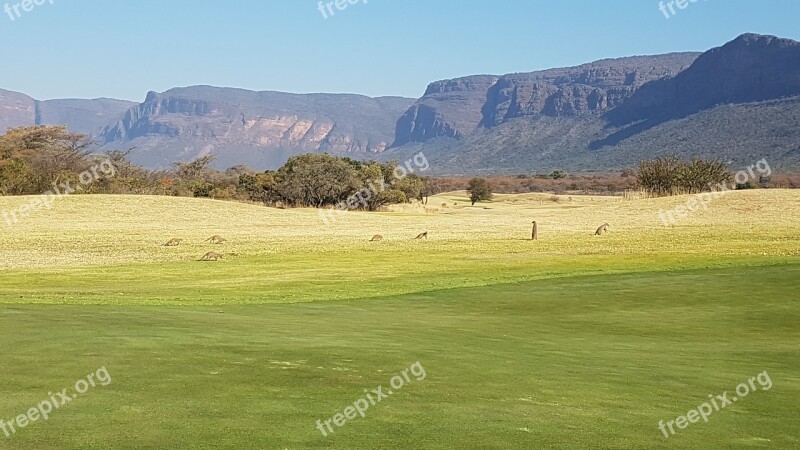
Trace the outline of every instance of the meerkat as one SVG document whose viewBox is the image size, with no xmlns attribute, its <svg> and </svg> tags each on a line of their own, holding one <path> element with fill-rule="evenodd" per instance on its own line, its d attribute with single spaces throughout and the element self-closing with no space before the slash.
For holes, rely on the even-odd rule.
<svg viewBox="0 0 800 450">
<path fill-rule="evenodd" d="M 215 252 L 208 252 L 199 260 L 202 261 L 218 261 L 219 259 L 223 259 L 223 255 Z"/>
<path fill-rule="evenodd" d="M 220 244 L 226 242 L 226 240 L 220 236 L 219 235 L 215 235 L 204 241 L 205 242 L 209 242 L 215 244 Z"/>
<path fill-rule="evenodd" d="M 374 235 L 370 241 L 370 242 L 381 241 L 384 239 L 383 236 L 379 235 Z"/>
<path fill-rule="evenodd" d="M 595 235 L 600 236 L 610 231 L 608 229 L 610 224 L 606 223 L 602 225 L 596 230 Z"/>
<path fill-rule="evenodd" d="M 174 246 L 178 246 L 182 243 L 183 239 L 172 239 L 170 240 L 161 246 L 169 247 Z"/>
<path fill-rule="evenodd" d="M 531 239 L 534 240 L 538 240 L 538 225 L 536 221 L 533 221 L 532 224 L 532 235 Z"/>
<path fill-rule="evenodd" d="M 426 231 L 416 236 L 415 240 L 419 240 L 423 239 L 427 240 L 428 238 L 428 232 Z"/>
</svg>

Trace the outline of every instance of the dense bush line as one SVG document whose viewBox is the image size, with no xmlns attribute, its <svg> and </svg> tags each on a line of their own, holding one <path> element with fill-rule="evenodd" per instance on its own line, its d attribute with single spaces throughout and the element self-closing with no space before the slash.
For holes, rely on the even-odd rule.
<svg viewBox="0 0 800 450">
<path fill-rule="evenodd" d="M 175 163 L 172 170 L 152 171 L 136 166 L 127 159 L 131 151 L 113 151 L 103 155 L 94 155 L 89 152 L 92 144 L 87 136 L 68 132 L 65 127 L 36 126 L 13 129 L 0 137 L 0 195 L 17 195 L 38 194 L 50 190 L 56 184 L 70 181 L 76 185 L 80 174 L 99 161 L 109 160 L 115 169 L 113 176 L 98 177 L 93 183 L 83 186 L 86 193 L 137 194 L 202 197 L 251 201 L 272 205 L 320 207 L 335 205 L 368 186 L 374 192 L 361 207 L 372 210 L 394 203 L 404 203 L 414 199 L 422 199 L 425 191 L 423 179 L 412 172 L 399 178 L 396 173 L 397 163 L 362 162 L 323 154 L 308 154 L 293 157 L 277 171 L 258 172 L 245 166 L 237 166 L 221 172 L 212 168 L 213 156 L 204 156 L 190 162 Z"/>
<path fill-rule="evenodd" d="M 80 174 L 100 161 L 109 160 L 116 169 L 113 176 L 101 176 L 82 190 L 86 193 L 133 194 L 203 197 L 257 202 L 268 205 L 321 207 L 336 205 L 366 188 L 373 193 L 358 207 L 374 211 L 388 204 L 403 203 L 444 192 L 468 189 L 471 179 L 460 177 L 423 178 L 414 173 L 398 178 L 395 172 L 397 163 L 364 162 L 323 154 L 309 154 L 292 157 L 283 167 L 275 171 L 259 172 L 245 166 L 236 166 L 221 172 L 211 167 L 213 156 L 206 156 L 190 162 L 175 163 L 171 170 L 147 170 L 128 161 L 129 151 L 114 151 L 101 155 L 91 154 L 92 142 L 84 135 L 69 132 L 65 127 L 36 126 L 13 129 L 0 137 L 0 195 L 40 194 L 60 183 L 70 182 L 77 184 Z M 637 170 L 626 169 L 616 174 L 568 174 L 563 171 L 542 174 L 488 177 L 486 181 L 492 193 L 547 192 L 551 193 L 618 194 L 628 190 L 643 188 L 654 195 L 699 192 L 712 184 L 730 180 L 730 175 L 721 162 L 699 160 L 687 162 L 673 157 L 641 162 Z M 770 178 L 744 187 L 771 187 L 800 188 L 800 174 L 773 174 Z M 489 197 L 487 193 L 476 196 L 476 201 Z"/>
</svg>

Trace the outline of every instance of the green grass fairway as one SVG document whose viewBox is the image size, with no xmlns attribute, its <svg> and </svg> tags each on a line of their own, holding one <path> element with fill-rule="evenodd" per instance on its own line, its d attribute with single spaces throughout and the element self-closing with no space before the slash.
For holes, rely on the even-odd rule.
<svg viewBox="0 0 800 450">
<path fill-rule="evenodd" d="M 487 449 L 800 448 L 800 192 L 772 190 L 731 193 L 672 227 L 662 226 L 657 212 L 686 202 L 686 198 L 623 201 L 615 198 L 562 197 L 556 203 L 547 195 L 498 196 L 495 202 L 469 207 L 460 192 L 431 198 L 430 206 L 379 213 L 353 213 L 326 227 L 314 210 L 279 210 L 250 205 L 193 199 L 113 196 L 73 196 L 10 227 L 0 222 L 0 383 L 0 420 L 11 421 L 41 402 L 103 366 L 111 373 L 111 385 L 94 387 L 50 415 L 6 437 L 0 428 L 0 449 Z M 658 428 L 659 421 L 673 421 L 715 396 L 767 371 L 772 389 L 756 391 L 667 439 Z M 391 379 L 418 361 L 425 370 L 424 380 L 415 379 L 325 438 L 315 422 L 328 420 L 380 385 L 386 393 Z M 223 261 L 204 263 L 196 260 L 210 249 L 226 254 Z M 14 207 L 25 199 L 0 196 L 0 210 Z M 540 222 L 540 241 L 529 241 L 531 219 Z M 611 222 L 611 235 L 591 235 L 600 223 Z M 202 241 L 217 233 L 229 240 L 218 247 Z M 170 238 L 185 238 L 180 248 L 160 247 Z M 430 241 L 412 240 L 423 230 L 430 230 Z M 367 242 L 373 234 L 384 234 L 384 242 Z"/>
<path fill-rule="evenodd" d="M 797 325 L 800 320 L 800 265 L 632 275 L 590 276 L 489 287 L 458 289 L 345 303 L 178 308 L 78 306 L 9 306 L 1 309 L 3 353 L 0 417 L 14 416 L 85 375 L 87 370 L 106 365 L 114 380 L 108 387 L 96 387 L 45 422 L 31 425 L 0 446 L 19 449 L 136 448 L 364 448 L 797 448 L 800 444 L 800 336 Z M 771 390 L 756 392 L 667 440 L 658 430 L 657 421 L 672 419 L 705 401 L 709 393 L 719 394 L 766 370 L 774 384 Z M 329 418 L 362 396 L 364 388 L 376 388 L 418 360 L 425 367 L 426 379 L 410 383 L 325 439 L 315 427 L 315 420 Z"/>
</svg>

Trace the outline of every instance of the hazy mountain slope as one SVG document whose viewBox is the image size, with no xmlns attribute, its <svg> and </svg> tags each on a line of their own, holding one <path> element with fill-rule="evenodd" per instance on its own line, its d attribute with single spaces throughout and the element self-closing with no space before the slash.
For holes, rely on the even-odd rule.
<svg viewBox="0 0 800 450">
<path fill-rule="evenodd" d="M 702 54 L 691 67 L 677 75 L 646 84 L 622 105 L 609 113 L 608 117 L 613 124 L 620 125 L 646 120 L 662 121 L 684 117 L 720 104 L 743 103 L 776 99 L 800 95 L 800 42 L 768 36 L 746 34 L 725 45 Z"/>
<path fill-rule="evenodd" d="M 664 122 L 646 129 L 612 146 L 591 150 L 592 143 L 620 130 L 609 127 L 601 116 L 589 115 L 575 118 L 529 117 L 513 119 L 492 129 L 485 129 L 461 140 L 442 138 L 424 143 L 416 143 L 389 150 L 380 159 L 405 159 L 416 152 L 423 151 L 431 163 L 432 170 L 439 174 L 460 175 L 500 173 L 510 174 L 536 172 L 545 173 L 561 167 L 572 171 L 601 171 L 632 167 L 641 159 L 670 155 L 678 155 L 688 158 L 696 157 L 721 158 L 735 167 L 750 165 L 765 157 L 776 167 L 800 169 L 800 97 L 773 101 L 724 105 L 683 118 Z"/>
<path fill-rule="evenodd" d="M 407 142 L 383 154 L 382 159 L 398 159 L 415 151 L 424 151 L 439 172 L 447 174 L 546 171 L 561 167 L 570 170 L 606 170 L 635 165 L 638 160 L 669 154 L 718 158 L 747 166 L 764 157 L 787 167 L 799 168 L 800 119 L 800 42 L 775 37 L 746 34 L 727 44 L 700 55 L 682 54 L 603 61 L 576 68 L 500 77 L 485 93 L 481 124 L 448 113 L 458 105 L 466 105 L 460 98 L 447 98 L 433 89 L 411 109 L 427 108 L 438 125 L 434 132 L 421 135 L 409 134 L 408 129 L 433 129 L 421 118 L 410 124 L 407 114 L 398 121 L 398 142 Z M 437 86 L 459 86 L 460 80 L 437 82 Z M 471 92 L 471 99 L 480 97 L 479 92 Z M 440 130 L 459 130 L 458 134 Z M 675 69 L 689 62 L 683 70 Z"/>
<path fill-rule="evenodd" d="M 36 124 L 60 124 L 67 125 L 70 130 L 81 132 L 97 136 L 108 124 L 121 119 L 129 108 L 135 105 L 135 102 L 104 98 L 91 100 L 77 99 L 68 99 L 37 101 Z"/>
<path fill-rule="evenodd" d="M 190 159 L 213 152 L 217 157 L 217 165 L 224 166 L 245 163 L 258 167 L 277 167 L 293 154 L 322 151 L 364 157 L 383 152 L 393 140 L 392 128 L 396 120 L 414 100 L 394 97 L 375 98 L 342 94 L 293 94 L 274 92 L 257 92 L 237 89 L 197 86 L 170 90 L 164 93 L 150 92 L 145 101 L 129 110 L 123 119 L 105 129 L 101 137 L 106 147 L 132 146 L 138 148 L 131 157 L 134 161 L 150 166 L 165 166 L 174 161 Z"/>
<path fill-rule="evenodd" d="M 699 54 L 695 53 L 679 53 L 655 56 L 642 56 L 599 61 L 575 67 L 501 76 L 476 76 L 435 82 L 430 84 L 424 96 L 401 117 L 397 124 L 395 147 L 412 142 L 422 142 L 441 137 L 463 138 L 479 131 L 481 127 L 492 128 L 514 118 L 530 116 L 573 117 L 589 113 L 604 112 L 619 105 L 646 82 L 677 74 L 689 66 Z"/>
<path fill-rule="evenodd" d="M 0 133 L 5 133 L 6 129 L 27 126 L 35 124 L 36 112 L 36 101 L 24 94 L 0 89 Z"/>
<path fill-rule="evenodd" d="M 0 89 L 0 134 L 9 129 L 23 126 L 44 125 L 67 125 L 70 130 L 97 136 L 103 128 L 112 122 L 120 119 L 127 110 L 136 103 L 111 99 L 96 99 L 92 100 L 78 99 L 70 99 L 38 101 L 24 94 Z"/>
</svg>

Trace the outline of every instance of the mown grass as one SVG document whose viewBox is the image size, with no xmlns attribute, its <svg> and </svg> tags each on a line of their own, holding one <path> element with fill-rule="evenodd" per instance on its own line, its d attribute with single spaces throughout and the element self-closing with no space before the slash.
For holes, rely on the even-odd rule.
<svg viewBox="0 0 800 450">
<path fill-rule="evenodd" d="M 173 448 L 341 448 L 346 449 L 401 448 L 796 448 L 799 444 L 800 382 L 799 265 L 577 277 L 476 288 L 463 288 L 353 302 L 336 301 L 307 304 L 203 307 L 57 306 L 8 305 L 0 308 L 3 363 L 0 367 L 0 418 L 16 415 L 102 365 L 110 371 L 112 385 L 95 388 L 44 422 L 31 425 L 9 439 L 0 439 L 0 448 L 30 449 Z M 705 401 L 708 394 L 719 394 L 766 370 L 774 385 L 769 391 L 758 391 L 667 440 L 658 429 L 658 420 L 672 420 Z M 365 388 L 387 387 L 390 378 L 418 360 L 425 369 L 426 379 L 410 383 L 325 439 L 315 426 L 316 419 L 326 420 L 362 396 Z"/>
<path fill-rule="evenodd" d="M 798 293 L 800 286 L 800 195 L 792 191 L 734 192 L 668 229 L 661 224 L 657 212 L 686 202 L 687 198 L 624 201 L 614 198 L 563 197 L 559 203 L 541 195 L 499 196 L 495 202 L 468 207 L 462 192 L 431 198 L 427 214 L 422 207 L 380 214 L 350 213 L 327 227 L 312 210 L 278 210 L 249 205 L 189 199 L 114 196 L 70 197 L 10 228 L 0 222 L 4 245 L 0 251 L 0 420 L 12 418 L 103 365 L 112 373 L 112 385 L 92 390 L 43 422 L 33 424 L 7 439 L 0 433 L 0 449 L 255 448 L 795 448 L 799 446 L 800 348 Z M 658 420 L 671 420 L 766 369 L 775 385 L 771 390 L 757 393 L 666 440 L 659 430 Z M 315 427 L 315 420 L 329 418 L 417 360 L 426 368 L 427 379 L 412 383 L 325 439 Z M 227 254 L 219 264 L 195 261 L 209 249 Z M 220 247 L 201 242 L 214 233 L 230 240 Z M 531 219 L 540 223 L 540 241 L 529 242 Z M 612 223 L 610 236 L 591 236 L 602 222 Z M 0 211 L 21 203 L 22 198 L 0 198 Z M 174 237 L 187 239 L 181 247 L 165 248 L 159 245 Z M 431 232 L 427 243 L 411 239 L 423 229 Z M 386 236 L 384 243 L 366 242 L 374 233 Z"/>
</svg>

